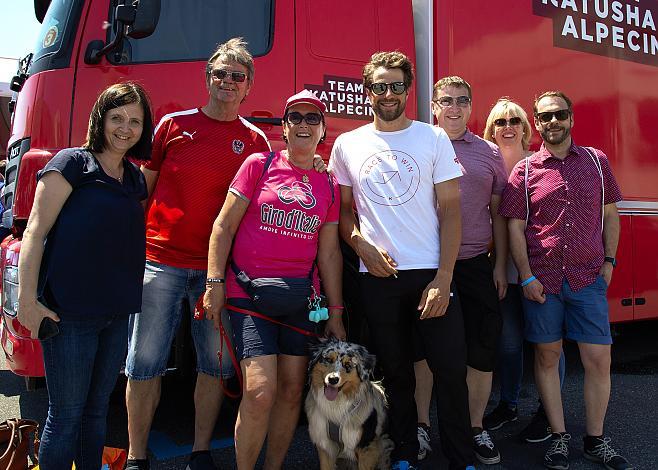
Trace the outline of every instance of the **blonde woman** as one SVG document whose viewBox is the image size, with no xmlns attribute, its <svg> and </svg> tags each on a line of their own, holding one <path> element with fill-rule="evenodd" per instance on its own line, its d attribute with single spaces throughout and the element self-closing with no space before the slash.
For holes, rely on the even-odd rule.
<svg viewBox="0 0 658 470">
<path fill-rule="evenodd" d="M 499 405 L 483 419 L 484 429 L 495 430 L 510 422 L 517 420 L 517 407 L 523 372 L 523 360 L 524 320 L 521 300 L 522 296 L 518 272 L 510 256 L 507 263 L 508 285 L 506 296 L 501 302 L 501 310 L 503 317 L 503 329 L 499 345 L 499 360 L 497 370 L 501 386 Z M 529 146 L 532 135 L 532 129 L 526 113 L 520 105 L 506 96 L 498 100 L 491 110 L 483 134 L 484 139 L 494 143 L 499 147 L 508 175 L 516 163 L 530 155 Z M 520 437 L 527 442 L 540 442 L 549 438 L 552 434 L 541 403 L 530 424 L 521 433 Z M 562 384 L 564 376 L 564 355 L 561 356 L 559 369 Z"/>
</svg>

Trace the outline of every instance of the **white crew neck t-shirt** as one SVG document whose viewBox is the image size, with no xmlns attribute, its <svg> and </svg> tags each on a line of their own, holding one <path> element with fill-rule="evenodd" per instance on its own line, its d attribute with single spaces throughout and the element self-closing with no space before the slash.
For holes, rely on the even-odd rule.
<svg viewBox="0 0 658 470">
<path fill-rule="evenodd" d="M 361 233 L 368 242 L 386 250 L 397 263 L 397 270 L 426 269 L 436 269 L 439 265 L 439 223 L 434 185 L 461 176 L 462 170 L 447 134 L 442 129 L 414 120 L 410 126 L 400 131 L 387 132 L 377 131 L 371 123 L 338 136 L 332 151 L 329 167 L 340 185 L 352 187 L 353 195 L 358 213 Z M 360 271 L 367 271 L 362 261 Z"/>
</svg>

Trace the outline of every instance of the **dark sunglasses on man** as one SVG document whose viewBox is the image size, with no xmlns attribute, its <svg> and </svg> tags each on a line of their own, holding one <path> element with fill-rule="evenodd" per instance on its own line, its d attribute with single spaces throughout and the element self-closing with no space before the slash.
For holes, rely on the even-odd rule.
<svg viewBox="0 0 658 470">
<path fill-rule="evenodd" d="M 393 94 L 400 95 L 404 93 L 408 89 L 404 82 L 394 82 L 390 83 L 378 82 L 377 83 L 373 83 L 368 87 L 372 93 L 376 95 L 382 95 L 386 93 L 387 89 L 390 89 Z"/>
<path fill-rule="evenodd" d="M 497 127 L 517 126 L 521 124 L 522 122 L 521 118 L 519 117 L 512 117 L 508 120 L 509 119 L 499 118 L 494 120 L 494 125 Z"/>
<path fill-rule="evenodd" d="M 224 80 L 230 74 L 231 78 L 234 82 L 238 82 L 240 83 L 246 81 L 246 74 L 242 72 L 236 71 L 232 71 L 221 69 L 215 69 L 210 72 L 216 79 L 220 80 Z"/>
<path fill-rule="evenodd" d="M 300 113 L 295 111 L 295 112 L 286 113 L 283 120 L 292 125 L 296 125 L 300 124 L 303 120 L 309 125 L 319 125 L 322 121 L 322 115 L 318 113 L 308 113 L 304 115 Z"/>
<path fill-rule="evenodd" d="M 552 121 L 554 116 L 558 121 L 563 121 L 569 118 L 570 114 L 571 114 L 570 110 L 566 109 L 556 111 L 552 112 L 546 112 L 538 113 L 534 116 L 543 123 L 548 123 Z"/>
<path fill-rule="evenodd" d="M 457 107 L 467 107 L 471 103 L 471 99 L 467 96 L 463 95 L 455 98 L 448 96 L 444 96 L 437 99 L 433 101 L 438 104 L 442 108 L 447 108 L 452 106 L 456 103 Z"/>
</svg>

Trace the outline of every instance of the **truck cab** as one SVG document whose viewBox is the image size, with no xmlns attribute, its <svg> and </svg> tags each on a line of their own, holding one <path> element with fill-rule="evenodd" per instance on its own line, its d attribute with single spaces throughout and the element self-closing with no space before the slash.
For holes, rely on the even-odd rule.
<svg viewBox="0 0 658 470">
<path fill-rule="evenodd" d="M 262 128 L 274 149 L 283 148 L 281 121 L 285 98 L 304 88 L 315 91 L 327 105 L 327 139 L 317 150 L 327 159 L 336 136 L 371 120 L 371 110 L 362 84 L 361 73 L 363 63 L 377 50 L 400 49 L 414 58 L 413 15 L 411 3 L 406 1 L 365 0 L 357 9 L 349 2 L 314 2 L 287 0 L 248 0 L 237 2 L 210 0 L 191 0 L 183 2 L 141 0 L 137 7 L 124 0 L 40 0 L 35 2 L 37 16 L 42 22 L 37 48 L 24 60 L 15 80 L 19 93 L 8 143 L 7 187 L 2 201 L 6 209 L 2 217 L 2 224 L 12 230 L 12 235 L 3 241 L 0 254 L 0 268 L 3 274 L 2 291 L 2 331 L 0 339 L 9 366 L 16 374 L 32 377 L 44 375 L 40 345 L 17 320 L 18 268 L 21 240 L 34 198 L 37 171 L 62 148 L 78 146 L 84 142 L 90 110 L 98 94 L 110 84 L 129 80 L 139 82 L 150 95 L 156 122 L 167 113 L 203 106 L 207 100 L 204 71 L 206 61 L 218 43 L 237 36 L 245 37 L 255 60 L 255 82 L 240 111 L 241 115 Z M 372 15 L 387 15 L 395 2 L 397 27 L 392 31 L 372 19 Z M 412 102 L 408 110 L 415 117 L 416 105 Z"/>
</svg>

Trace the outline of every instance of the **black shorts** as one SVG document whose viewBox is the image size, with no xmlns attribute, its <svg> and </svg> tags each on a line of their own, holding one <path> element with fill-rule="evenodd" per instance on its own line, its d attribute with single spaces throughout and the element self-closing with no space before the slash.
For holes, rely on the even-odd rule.
<svg viewBox="0 0 658 470">
<path fill-rule="evenodd" d="M 498 344 L 502 330 L 502 317 L 497 292 L 493 280 L 493 270 L 487 254 L 482 254 L 472 258 L 456 261 L 453 277 L 460 299 L 464 322 L 467 347 L 467 365 L 482 372 L 492 372 L 496 364 Z"/>
</svg>

